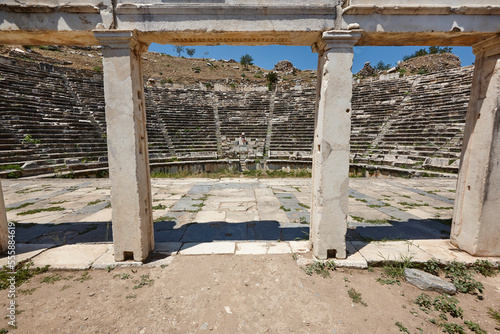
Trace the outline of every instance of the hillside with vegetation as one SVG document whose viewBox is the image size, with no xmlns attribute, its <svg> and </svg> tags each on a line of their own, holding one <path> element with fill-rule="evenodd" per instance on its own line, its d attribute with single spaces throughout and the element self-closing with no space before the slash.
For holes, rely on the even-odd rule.
<svg viewBox="0 0 500 334">
<path fill-rule="evenodd" d="M 209 87 L 218 84 L 234 86 L 249 85 L 266 87 L 269 83 L 268 75 L 270 71 L 254 65 L 252 55 L 243 55 L 239 60 L 229 59 L 198 58 L 187 56 L 174 57 L 170 55 L 154 52 L 147 52 L 142 55 L 143 73 L 146 83 L 160 85 L 178 84 L 187 85 L 201 84 Z M 0 50 L 1 55 L 30 61 L 43 62 L 59 66 L 102 72 L 102 55 L 100 47 L 56 46 L 2 46 Z M 290 86 L 315 84 L 316 78 L 316 71 L 295 69 L 292 64 L 291 68 L 277 69 L 276 74 L 281 85 Z"/>
<path fill-rule="evenodd" d="M 206 54 L 201 58 L 193 57 L 195 49 L 186 48 L 177 50 L 179 57 L 155 52 L 147 52 L 142 55 L 144 81 L 149 85 L 162 86 L 187 85 L 199 85 L 210 88 L 218 84 L 229 86 L 234 88 L 244 86 L 260 86 L 264 87 L 277 83 L 284 88 L 292 87 L 297 85 L 313 87 L 316 82 L 316 70 L 300 70 L 294 67 L 292 63 L 285 61 L 279 62 L 272 71 L 267 70 L 253 64 L 253 59 L 251 55 L 243 55 L 238 59 L 212 59 Z M 59 66 L 102 72 L 102 55 L 100 47 L 58 46 L 17 46 L 0 46 L 0 55 L 30 61 L 46 63 Z M 459 57 L 451 53 L 451 48 L 442 47 L 431 47 L 427 49 L 421 49 L 410 55 L 406 56 L 394 66 L 381 61 L 374 65 L 367 63 L 363 69 L 353 76 L 360 79 L 376 77 L 382 74 L 398 73 L 403 76 L 438 72 L 460 67 L 461 63 Z"/>
</svg>

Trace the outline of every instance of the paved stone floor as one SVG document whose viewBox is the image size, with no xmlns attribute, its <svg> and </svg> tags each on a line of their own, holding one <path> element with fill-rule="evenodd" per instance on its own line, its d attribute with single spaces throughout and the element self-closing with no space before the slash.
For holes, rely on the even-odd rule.
<svg viewBox="0 0 500 334">
<path fill-rule="evenodd" d="M 192 178 L 194 179 L 153 179 L 152 184 L 155 243 L 155 251 L 147 265 L 161 265 L 175 256 L 203 254 L 257 254 L 308 253 L 310 248 L 308 240 L 310 215 L 311 179 L 267 179 L 229 178 L 217 180 Z M 349 194 L 349 227 L 347 235 L 348 259 L 335 261 L 338 265 L 362 267 L 385 260 L 399 260 L 409 256 L 416 262 L 436 258 L 443 262 L 455 260 L 471 263 L 478 259 L 449 245 L 449 237 L 455 190 L 456 180 L 435 178 L 415 179 L 351 179 Z M 103 268 L 116 265 L 142 265 L 132 262 L 118 264 L 113 261 L 110 196 L 110 181 L 106 179 L 30 179 L 30 180 L 2 180 L 7 210 L 8 220 L 16 222 L 17 261 L 32 257 L 36 265 L 50 264 L 53 268 Z M 500 263 L 500 258 L 489 258 L 491 262 Z M 0 258 L 0 265 L 6 264 L 6 258 Z"/>
</svg>

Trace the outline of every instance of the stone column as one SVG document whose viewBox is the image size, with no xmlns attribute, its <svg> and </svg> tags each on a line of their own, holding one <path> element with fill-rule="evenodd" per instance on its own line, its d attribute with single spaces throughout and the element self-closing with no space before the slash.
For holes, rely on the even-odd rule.
<svg viewBox="0 0 500 334">
<path fill-rule="evenodd" d="M 322 38 L 313 46 L 313 50 L 319 54 L 318 69 L 318 91 L 316 112 L 313 163 L 313 182 L 310 239 L 312 243 L 314 255 L 320 259 L 346 257 L 346 246 L 345 239 L 347 228 L 348 204 L 348 196 L 349 150 L 351 118 L 352 76 L 351 70 L 353 58 L 353 46 L 362 34 L 358 31 L 347 31 L 335 30 L 323 33 Z"/>
<path fill-rule="evenodd" d="M 129 260 L 144 261 L 154 248 L 154 237 L 152 217 L 150 175 L 148 155 L 148 142 L 146 128 L 146 117 L 141 62 L 141 54 L 147 46 L 138 42 L 135 33 L 130 31 L 94 31 L 95 35 L 102 45 L 103 58 L 104 85 L 106 108 L 107 137 L 109 172 L 111 183 L 112 222 L 115 260 L 120 261 Z"/>
<path fill-rule="evenodd" d="M 474 75 L 466 121 L 463 143 L 451 234 L 451 243 L 475 256 L 500 256 L 500 37 L 495 37 L 477 44 L 473 48 L 476 58 Z"/>
<path fill-rule="evenodd" d="M 8 229 L 6 211 L 3 195 L 2 187 L 0 181 L 0 253 L 2 253 L 6 251 L 8 246 Z"/>
</svg>

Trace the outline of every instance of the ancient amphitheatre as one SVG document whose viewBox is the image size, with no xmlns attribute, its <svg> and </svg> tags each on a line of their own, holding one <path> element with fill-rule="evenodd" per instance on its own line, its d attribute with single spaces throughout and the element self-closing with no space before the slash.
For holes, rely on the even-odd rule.
<svg viewBox="0 0 500 334">
<path fill-rule="evenodd" d="M 159 280 L 166 265 L 170 271 L 189 260 L 182 254 L 255 254 L 245 260 L 253 273 L 260 270 L 247 261 L 267 261 L 271 277 L 287 261 L 270 253 L 294 253 L 294 259 L 334 259 L 339 265 L 362 267 L 380 261 L 370 257 L 370 247 L 380 254 L 409 254 L 417 262 L 438 256 L 444 262 L 456 259 L 473 264 L 477 255 L 497 263 L 500 252 L 497 216 L 499 200 L 498 81 L 498 6 L 485 0 L 476 3 L 439 1 L 431 5 L 354 0 L 336 3 L 321 1 L 295 2 L 274 1 L 249 3 L 229 0 L 197 2 L 175 1 L 50 2 L 46 4 L 3 1 L 0 44 L 31 45 L 102 45 L 104 77 L 62 70 L 48 65 L 2 60 L 3 107 L 2 120 L 2 166 L 27 164 L 3 174 L 12 177 L 48 173 L 93 175 L 109 172 L 109 180 L 101 184 L 79 180 L 3 181 L 9 219 L 20 216 L 16 236 L 20 253 L 41 265 L 50 258 L 54 268 L 113 268 L 121 264 L 157 263 L 150 282 L 142 275 L 141 287 Z M 141 57 L 151 42 L 191 45 L 229 44 L 242 45 L 309 45 L 319 56 L 317 86 L 259 92 L 232 90 L 168 88 L 142 84 Z M 476 57 L 475 68 L 452 70 L 447 73 L 352 83 L 351 65 L 354 45 L 421 45 L 472 46 Z M 254 313 L 255 327 L 244 327 L 250 320 L 227 322 L 220 317 L 233 314 L 223 293 L 222 312 L 186 322 L 191 317 L 177 313 L 182 320 L 169 319 L 170 333 L 206 330 L 256 332 L 325 331 L 320 318 L 293 324 L 266 322 L 265 313 Z M 150 181 L 150 170 L 174 171 L 183 169 L 213 171 L 219 168 L 240 170 L 312 167 L 312 181 L 290 180 L 277 181 L 233 179 L 186 181 Z M 453 180 L 393 181 L 383 185 L 377 179 L 349 180 L 349 170 L 356 176 L 406 175 L 415 176 L 459 174 L 456 190 Z M 20 209 L 32 205 L 51 215 L 30 216 L 41 225 L 34 230 Z M 97 329 L 65 318 L 64 322 L 88 331 L 120 330 L 101 319 Z M 333 326 L 334 318 L 324 319 L 335 332 L 367 332 L 356 324 Z M 121 330 L 127 332 L 156 332 L 164 327 L 159 322 Z M 485 295 L 498 296 L 498 278 L 486 282 Z M 2 206 L 2 247 L 8 248 L 7 218 Z M 495 325 L 479 310 L 474 319 L 492 331 Z M 394 239 L 411 239 L 411 243 L 373 244 L 388 235 Z M 182 302 L 183 295 L 167 296 L 182 308 L 199 308 Z M 371 319 L 388 333 L 402 327 Z M 244 131 L 250 140 L 247 146 L 234 143 L 239 133 Z M 46 211 L 32 200 L 62 205 Z M 195 294 L 208 306 L 215 295 Z M 230 276 L 223 264 L 212 273 L 218 286 L 217 270 Z M 410 204 L 403 200 L 417 194 L 424 197 Z M 235 268 L 239 260 L 219 258 L 212 263 L 230 261 Z M 287 298 L 287 311 L 299 303 Z M 241 279 L 243 286 L 264 284 Z M 417 292 L 405 285 L 404 291 L 416 296 Z M 451 229 L 442 223 L 452 217 Z M 422 324 L 428 333 L 434 325 Z M 371 229 L 376 220 L 382 229 Z M 493 297 L 489 307 L 498 309 Z M 234 290 L 230 295 L 234 298 L 242 291 Z M 270 279 L 265 288 L 274 290 Z M 181 269 L 167 274 L 181 275 Z"/>
</svg>

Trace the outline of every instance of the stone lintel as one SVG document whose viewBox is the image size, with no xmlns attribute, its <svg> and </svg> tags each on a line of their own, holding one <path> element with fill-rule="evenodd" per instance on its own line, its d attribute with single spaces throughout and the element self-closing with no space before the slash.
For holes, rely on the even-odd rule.
<svg viewBox="0 0 500 334">
<path fill-rule="evenodd" d="M 184 15 L 207 16 L 211 15 L 224 16 L 253 16 L 258 15 L 267 16 L 272 15 L 287 16 L 291 15 L 296 16 L 319 16 L 336 15 L 336 8 L 333 2 L 329 4 L 314 4 L 310 5 L 298 4 L 241 4 L 211 3 L 197 3 L 183 4 L 179 3 L 145 4 L 118 4 L 116 11 L 116 15 Z"/>
<path fill-rule="evenodd" d="M 3 195 L 2 187 L 0 181 L 0 253 L 4 253 L 7 249 L 8 243 L 8 232 L 7 221 L 6 210 Z"/>
<path fill-rule="evenodd" d="M 498 36 L 474 45 L 474 51 L 476 55 L 475 68 L 463 141 L 452 226 L 450 240 L 452 244 L 475 256 L 500 256 L 500 224 L 498 217 L 500 202 L 500 68 L 500 40 Z"/>
<path fill-rule="evenodd" d="M 343 15 L 448 15 L 452 14 L 469 15 L 500 15 L 500 5 L 473 5 L 454 6 L 438 5 L 371 5 L 353 5 L 343 8 Z"/>
<path fill-rule="evenodd" d="M 63 12 L 72 13 L 91 14 L 100 13 L 100 9 L 97 5 L 87 4 L 73 4 L 59 5 L 37 4 L 19 4 L 0 4 L 0 11 L 3 11 L 17 13 L 46 13 Z"/>
<path fill-rule="evenodd" d="M 129 31 L 94 31 L 95 35 L 100 41 L 103 46 L 104 89 L 105 93 L 109 173 L 111 181 L 111 196 L 114 246 L 115 261 L 133 260 L 143 262 L 154 248 L 150 177 L 148 154 L 148 144 L 146 128 L 146 119 L 141 62 L 141 53 L 144 45 L 138 42 L 135 32 Z"/>
<path fill-rule="evenodd" d="M 361 35 L 360 31 L 328 31 L 323 34 L 323 39 L 317 42 L 315 48 L 319 52 L 318 77 L 321 82 L 318 86 L 318 97 L 315 124 L 312 202 L 310 236 L 314 255 L 321 260 L 331 257 L 346 258 L 346 245 L 345 238 L 347 230 L 348 200 L 349 145 L 350 137 L 352 85 L 352 75 L 351 71 L 353 56 L 353 46 Z"/>
</svg>

